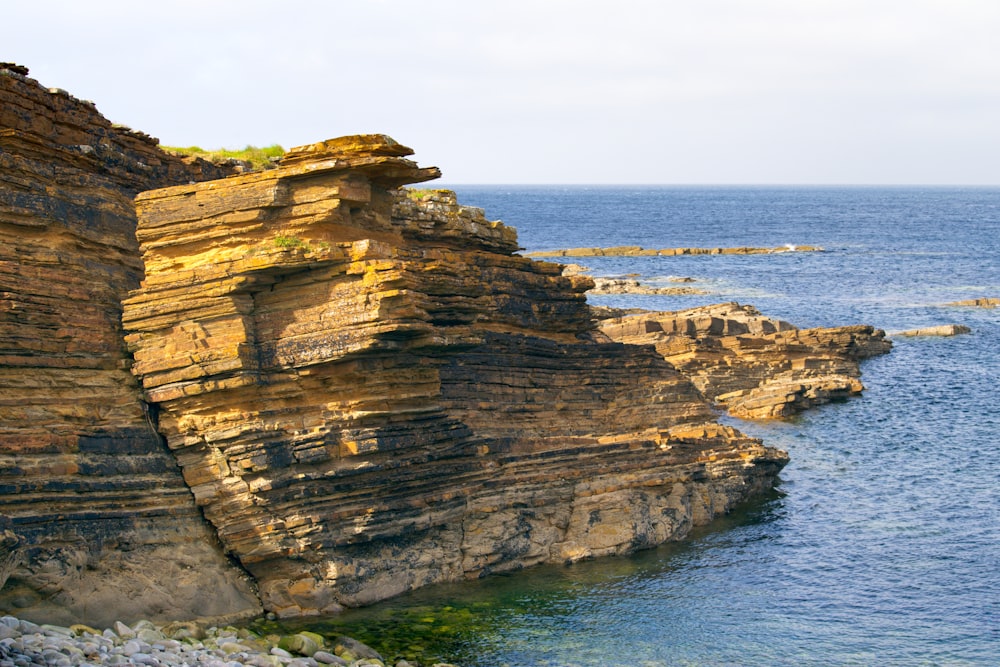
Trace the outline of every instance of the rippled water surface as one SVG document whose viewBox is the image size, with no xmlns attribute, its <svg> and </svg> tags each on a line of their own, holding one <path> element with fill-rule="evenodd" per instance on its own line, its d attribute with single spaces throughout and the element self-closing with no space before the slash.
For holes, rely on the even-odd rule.
<svg viewBox="0 0 1000 667">
<path fill-rule="evenodd" d="M 943 306 L 946 301 L 1000 295 L 1000 190 L 943 188 L 628 188 L 458 187 L 460 202 L 485 208 L 488 216 L 515 226 L 526 250 L 587 246 L 641 245 L 648 248 L 820 244 L 826 252 L 773 255 L 579 259 L 598 275 L 638 274 L 647 282 L 685 275 L 713 294 L 699 297 L 603 297 L 595 303 L 669 310 L 735 299 L 803 327 L 866 323 L 892 331 L 948 323 L 967 324 L 974 333 L 950 338 L 896 338 L 893 353 L 863 363 L 864 397 L 816 409 L 792 421 L 737 426 L 792 455 L 776 492 L 678 543 L 628 557 L 541 568 L 460 585 L 441 586 L 322 622 L 379 645 L 387 655 L 448 659 L 466 667 L 647 665 L 1000 665 L 1000 311 Z"/>
</svg>

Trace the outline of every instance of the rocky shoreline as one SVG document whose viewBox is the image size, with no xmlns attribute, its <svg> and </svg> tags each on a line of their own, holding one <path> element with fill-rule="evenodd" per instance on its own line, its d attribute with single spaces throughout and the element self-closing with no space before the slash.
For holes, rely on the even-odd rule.
<svg viewBox="0 0 1000 667">
<path fill-rule="evenodd" d="M 567 257 L 622 256 L 671 256 L 694 255 L 740 255 L 771 254 L 793 252 L 822 252 L 823 248 L 817 246 L 805 245 L 787 244 L 779 247 L 736 247 L 696 248 L 690 247 L 655 249 L 648 249 L 640 246 L 588 247 L 537 251 L 525 253 L 525 256 L 534 258 Z"/>
<path fill-rule="evenodd" d="M 356 640 L 342 636 L 327 638 L 311 631 L 287 635 L 259 634 L 245 628 L 204 626 L 196 622 L 176 622 L 159 627 L 144 619 L 131 626 L 117 621 L 112 628 L 102 630 L 79 624 L 68 627 L 46 624 L 41 625 L 9 616 L 0 617 L 0 667 L 29 667 L 33 665 L 68 667 L 79 665 L 146 665 L 156 667 L 237 667 L 243 665 L 258 667 L 320 667 L 324 665 L 359 667 L 421 667 L 405 660 L 388 662 L 372 648 Z M 434 663 L 432 667 L 455 667 L 446 663 Z"/>
</svg>

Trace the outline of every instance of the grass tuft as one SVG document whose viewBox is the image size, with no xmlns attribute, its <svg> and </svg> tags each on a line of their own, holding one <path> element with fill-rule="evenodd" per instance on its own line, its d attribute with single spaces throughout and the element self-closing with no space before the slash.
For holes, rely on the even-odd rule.
<svg viewBox="0 0 1000 667">
<path fill-rule="evenodd" d="M 220 149 L 214 150 L 205 150 L 198 146 L 180 147 L 160 146 L 165 151 L 183 156 L 199 157 L 214 163 L 219 163 L 231 160 L 236 160 L 248 163 L 253 171 L 271 169 L 276 166 L 273 158 L 279 158 L 285 154 L 283 147 L 277 144 L 264 147 L 258 147 L 250 145 L 241 150 Z"/>
</svg>

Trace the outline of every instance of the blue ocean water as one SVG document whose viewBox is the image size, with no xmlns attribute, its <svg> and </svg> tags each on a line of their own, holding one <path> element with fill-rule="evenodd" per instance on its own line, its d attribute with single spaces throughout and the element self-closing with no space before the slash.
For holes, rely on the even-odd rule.
<svg viewBox="0 0 1000 667">
<path fill-rule="evenodd" d="M 594 276 L 633 274 L 652 284 L 676 276 L 692 277 L 708 296 L 612 296 L 591 298 L 593 303 L 667 310 L 735 300 L 803 327 L 866 323 L 890 331 L 950 323 L 970 325 L 972 334 L 947 338 L 895 338 L 891 354 L 863 362 L 864 396 L 822 407 L 787 422 L 735 424 L 792 455 L 776 492 L 695 533 L 686 541 L 627 557 L 540 568 L 464 584 L 435 587 L 333 620 L 340 629 L 381 645 L 388 654 L 441 657 L 466 667 L 734 665 L 1000 665 L 1000 310 L 948 307 L 948 301 L 1000 295 L 1000 188 L 596 187 L 458 186 L 459 200 L 515 227 L 526 251 L 585 246 L 639 245 L 647 248 L 820 245 L 824 253 L 567 259 L 590 267 Z"/>
</svg>

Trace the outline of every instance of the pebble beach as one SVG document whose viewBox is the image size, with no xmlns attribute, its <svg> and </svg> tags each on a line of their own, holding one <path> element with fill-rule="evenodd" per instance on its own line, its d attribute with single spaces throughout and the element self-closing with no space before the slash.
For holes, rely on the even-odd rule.
<svg viewBox="0 0 1000 667">
<path fill-rule="evenodd" d="M 348 637 L 329 638 L 310 632 L 285 635 L 259 635 L 245 628 L 204 626 L 195 622 L 177 622 L 162 626 L 143 620 L 131 626 L 121 622 L 102 630 L 83 625 L 67 627 L 35 623 L 10 616 L 0 617 L 0 667 L 29 667 L 33 666 L 72 667 L 79 665 L 143 665 L 155 667 L 235 667 L 246 665 L 257 667 L 321 667 L 325 665 L 357 667 L 455 667 L 445 663 L 423 666 L 403 660 L 388 663 L 371 647 Z"/>
</svg>

